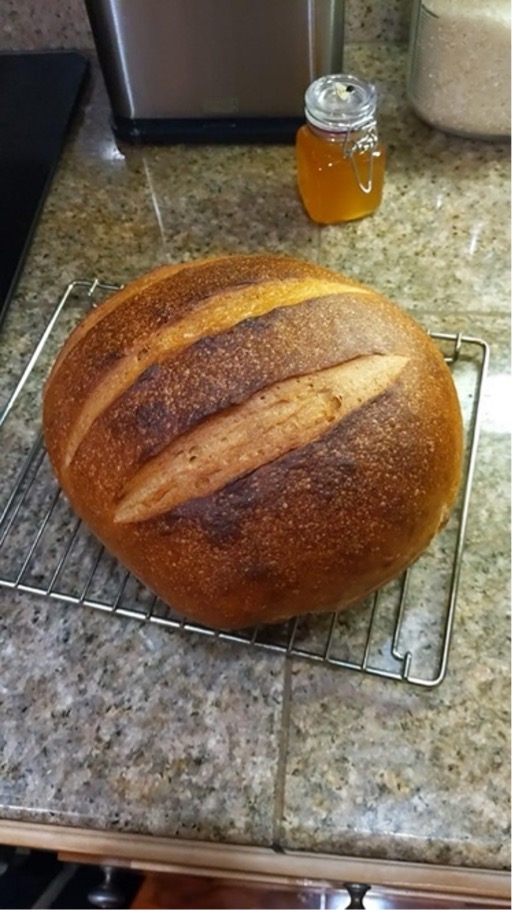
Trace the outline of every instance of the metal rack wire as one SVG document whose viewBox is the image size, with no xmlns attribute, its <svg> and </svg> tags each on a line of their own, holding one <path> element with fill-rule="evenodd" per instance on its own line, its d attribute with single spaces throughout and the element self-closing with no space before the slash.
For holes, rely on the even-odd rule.
<svg viewBox="0 0 516 913">
<path fill-rule="evenodd" d="M 479 432 L 479 407 L 490 354 L 485 341 L 457 333 L 432 333 L 452 371 L 463 411 L 467 443 L 461 494 L 449 524 L 419 560 L 406 573 L 360 605 L 340 613 L 302 617 L 285 624 L 234 632 L 217 631 L 189 621 L 159 600 L 115 561 L 72 512 L 50 469 L 39 428 L 41 387 L 53 356 L 51 341 L 59 342 L 63 335 L 57 327 L 66 314 L 68 323 L 75 321 L 85 309 L 119 286 L 93 280 L 72 281 L 58 303 L 38 343 L 0 415 L 0 446 L 11 457 L 2 484 L 2 506 L 0 514 L 0 587 L 54 599 L 79 607 L 110 613 L 145 624 L 156 624 L 169 629 L 272 650 L 286 655 L 426 687 L 434 687 L 443 681 L 448 665 Z"/>
</svg>

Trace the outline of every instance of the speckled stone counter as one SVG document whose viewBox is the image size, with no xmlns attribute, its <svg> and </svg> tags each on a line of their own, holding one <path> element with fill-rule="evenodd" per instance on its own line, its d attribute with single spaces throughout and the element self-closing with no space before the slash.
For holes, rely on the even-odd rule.
<svg viewBox="0 0 516 913">
<path fill-rule="evenodd" d="M 429 329 L 481 337 L 491 345 L 491 360 L 481 418 L 481 432 L 448 674 L 439 688 L 429 690 L 186 633 L 180 633 L 0 588 L 0 817 L 7 819 L 101 828 L 118 831 L 385 858 L 502 869 L 509 867 L 509 621 L 510 587 L 509 486 L 510 411 L 510 163 L 508 147 L 451 138 L 422 125 L 406 106 L 403 94 L 404 50 L 358 47 L 349 52 L 349 65 L 378 82 L 382 135 L 388 147 L 388 172 L 383 206 L 372 218 L 350 225 L 318 228 L 303 213 L 296 191 L 293 150 L 288 146 L 131 148 L 116 146 L 108 126 L 108 109 L 102 81 L 96 75 L 62 159 L 0 341 L 1 396 L 4 403 L 67 282 L 88 276 L 121 283 L 156 265 L 216 253 L 266 250 L 294 254 L 354 275 L 398 301 Z M 29 441 L 39 408 L 39 386 L 11 433 Z M 7 468 L 12 469 L 7 438 L 3 444 Z"/>
</svg>

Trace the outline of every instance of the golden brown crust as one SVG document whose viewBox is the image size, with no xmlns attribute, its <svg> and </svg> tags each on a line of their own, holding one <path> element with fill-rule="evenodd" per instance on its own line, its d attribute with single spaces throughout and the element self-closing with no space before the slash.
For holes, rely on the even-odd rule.
<svg viewBox="0 0 516 913">
<path fill-rule="evenodd" d="M 88 478 L 91 463 L 92 484 L 102 485 L 102 500 L 110 492 L 114 498 L 129 478 L 175 439 L 212 415 L 241 402 L 273 383 L 369 354 L 386 354 L 393 350 L 410 355 L 414 348 L 413 322 L 406 317 L 394 324 L 385 317 L 392 313 L 392 305 L 378 301 L 373 314 L 370 308 L 364 310 L 362 297 L 351 293 L 307 300 L 294 308 L 280 307 L 251 321 L 244 321 L 223 334 L 206 337 L 172 358 L 146 370 L 125 394 L 118 398 L 95 423 L 74 459 L 78 478 Z M 67 436 L 65 423 L 61 420 L 56 424 L 63 439 Z M 110 453 L 110 461 L 98 461 L 97 453 Z M 188 377 L 188 396 L 184 395 L 184 377 Z"/>
<path fill-rule="evenodd" d="M 99 366 L 85 330 L 52 371 L 45 393 L 44 425 L 48 450 L 57 474 L 75 508 L 114 554 L 164 599 L 191 617 L 211 625 L 234 628 L 310 611 L 347 605 L 396 575 L 424 549 L 450 511 L 459 486 L 462 454 L 462 427 L 456 393 L 448 370 L 433 341 L 405 314 L 379 295 L 337 274 L 297 260 L 267 256 L 235 257 L 190 266 L 168 276 L 163 311 L 170 326 L 173 299 L 176 316 L 192 306 L 191 287 L 200 288 L 210 269 L 209 289 L 241 285 L 303 278 L 329 282 L 332 292 L 282 308 L 281 288 L 277 292 L 277 307 L 209 334 L 149 368 L 101 413 L 85 434 L 67 468 L 64 458 L 70 429 L 80 412 L 85 390 L 96 391 L 105 379 L 114 314 L 129 346 L 156 330 L 157 298 L 165 294 L 161 276 L 143 290 L 155 307 L 143 332 L 141 322 L 141 285 L 136 288 L 134 302 L 128 286 L 117 307 L 109 300 L 106 320 L 96 320 Z M 181 479 L 169 478 L 181 496 L 169 510 L 166 499 L 142 521 L 116 511 L 136 480 L 152 478 L 148 461 L 180 453 L 182 440 L 213 441 L 223 465 L 224 451 L 219 439 L 227 416 L 245 417 L 251 442 L 259 424 L 250 407 L 259 395 L 296 378 L 331 376 L 330 394 L 343 394 L 344 373 L 370 357 L 398 366 L 375 388 L 364 379 L 364 393 L 313 439 L 305 433 L 312 419 L 301 410 L 293 439 L 274 430 L 274 449 L 263 462 L 249 467 L 233 449 L 214 491 L 209 484 L 195 498 Z M 220 470 L 218 458 L 211 471 L 209 458 L 203 469 L 207 478 Z M 90 375 L 84 381 L 73 376 L 81 370 Z M 67 415 L 60 423 L 59 409 Z"/>
<path fill-rule="evenodd" d="M 218 322 L 234 310 L 235 291 L 240 289 L 252 305 L 254 289 L 264 297 L 263 307 L 269 309 L 267 283 L 276 284 L 280 280 L 284 281 L 284 298 L 296 301 L 304 295 L 296 280 L 305 279 L 307 283 L 327 283 L 327 292 L 351 282 L 326 270 L 291 258 L 264 256 L 215 258 L 175 267 L 161 268 L 139 279 L 107 300 L 85 318 L 66 343 L 46 386 L 47 434 L 62 448 L 58 459 L 66 465 L 74 455 L 83 435 L 80 425 L 84 423 L 87 431 L 97 416 L 151 365 L 167 355 L 167 350 L 187 346 L 208 333 L 220 329 L 217 325 L 210 328 L 210 316 L 218 305 Z M 162 352 L 153 350 L 168 329 L 175 336 Z M 206 313 L 206 318 L 191 330 L 199 311 Z M 276 291 L 272 288 L 270 307 L 276 306 Z M 59 371 L 60 384 L 52 384 L 52 378 Z M 293 296 L 289 292 L 289 282 L 295 286 Z M 53 428 L 53 419 L 57 424 L 57 430 Z"/>
<path fill-rule="evenodd" d="M 128 477 L 113 514 L 114 523 L 132 523 L 153 518 L 193 499 L 201 498 L 220 490 L 230 483 L 325 435 L 355 410 L 377 396 L 391 385 L 407 363 L 407 357 L 396 355 L 369 355 L 312 373 L 278 382 L 248 398 L 245 402 L 224 410 L 204 421 L 188 433 L 179 436 L 155 457 L 148 460 L 134 476 Z"/>
</svg>

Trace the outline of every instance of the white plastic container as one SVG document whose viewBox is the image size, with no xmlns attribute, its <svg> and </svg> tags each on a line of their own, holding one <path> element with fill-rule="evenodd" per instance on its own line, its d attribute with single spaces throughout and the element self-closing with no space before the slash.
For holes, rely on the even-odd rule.
<svg viewBox="0 0 516 913">
<path fill-rule="evenodd" d="M 443 130 L 462 135 L 486 139 L 506 138 L 511 134 L 511 0 L 414 0 L 411 28 L 407 88 L 409 101 L 418 115 L 428 123 Z"/>
</svg>

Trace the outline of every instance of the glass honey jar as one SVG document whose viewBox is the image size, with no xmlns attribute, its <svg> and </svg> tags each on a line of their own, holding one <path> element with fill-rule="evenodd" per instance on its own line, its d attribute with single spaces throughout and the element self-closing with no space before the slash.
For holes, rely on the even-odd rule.
<svg viewBox="0 0 516 913">
<path fill-rule="evenodd" d="M 304 207 L 312 220 L 323 225 L 355 220 L 372 214 L 381 203 L 385 166 L 385 147 L 379 142 L 376 119 L 377 93 L 373 85 L 354 76 L 337 74 L 321 77 L 310 85 L 305 94 L 305 113 L 306 123 L 299 128 L 296 138 L 296 156 L 298 188 Z"/>
</svg>

